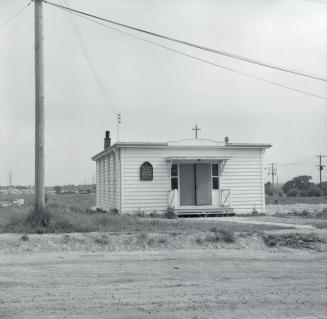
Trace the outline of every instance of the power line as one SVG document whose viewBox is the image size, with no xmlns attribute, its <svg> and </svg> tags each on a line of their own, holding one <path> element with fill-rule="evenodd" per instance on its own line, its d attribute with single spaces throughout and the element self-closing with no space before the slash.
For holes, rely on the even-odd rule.
<svg viewBox="0 0 327 319">
<path fill-rule="evenodd" d="M 314 2 L 315 3 L 327 5 L 327 3 L 322 1 L 316 0 L 306 0 L 304 1 L 310 2 Z"/>
<path fill-rule="evenodd" d="M 46 3 L 53 6 L 73 12 L 77 13 L 93 18 L 100 20 L 122 27 L 149 35 L 164 39 L 195 48 L 216 54 L 225 56 L 243 61 L 254 64 L 281 71 L 321 81 L 327 82 L 327 79 L 320 76 L 321 75 L 310 74 L 299 70 L 295 70 L 284 67 L 261 61 L 255 59 L 249 58 L 232 53 L 207 47 L 189 42 L 170 37 L 153 32 L 131 26 L 108 19 L 97 16 L 81 11 L 64 6 L 59 5 L 45 0 L 42 0 Z"/>
<path fill-rule="evenodd" d="M 296 165 L 304 163 L 304 162 L 313 161 L 314 156 L 311 156 L 311 157 L 298 161 L 286 163 L 284 164 L 278 165 L 278 169 L 279 168 L 290 166 L 296 166 Z"/>
<path fill-rule="evenodd" d="M 20 9 L 13 15 L 9 18 L 2 24 L 0 25 L 0 29 L 7 25 L 9 23 L 16 17 L 21 13 L 28 7 L 29 7 L 32 1 L 31 1 L 28 3 Z"/>
<path fill-rule="evenodd" d="M 77 13 L 63 9 L 82 18 L 103 26 L 120 33 L 124 34 L 128 36 L 142 41 L 156 46 L 178 54 L 188 57 L 195 60 L 203 62 L 210 65 L 230 71 L 243 76 L 264 82 L 273 85 L 304 94 L 321 99 L 327 100 L 327 98 L 310 92 L 298 89 L 281 84 L 277 82 L 272 81 L 259 77 L 242 72 L 235 69 L 223 66 L 205 59 L 199 58 L 181 51 L 165 46 L 147 39 L 138 36 L 121 30 L 95 20 Z"/>
<path fill-rule="evenodd" d="M 82 51 L 91 71 L 94 77 L 96 83 L 104 99 L 111 109 L 115 116 L 118 112 L 119 113 L 118 109 L 113 100 L 107 91 L 100 77 L 97 72 L 94 64 L 83 37 L 78 26 L 75 22 L 73 18 L 68 15 L 66 15 L 67 19 L 69 23 L 73 33 Z"/>
</svg>

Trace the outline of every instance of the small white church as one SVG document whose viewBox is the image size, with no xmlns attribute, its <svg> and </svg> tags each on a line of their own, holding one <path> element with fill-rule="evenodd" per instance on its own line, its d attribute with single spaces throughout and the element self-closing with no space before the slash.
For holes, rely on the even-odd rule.
<svg viewBox="0 0 327 319">
<path fill-rule="evenodd" d="M 270 148 L 271 144 L 251 143 L 231 143 L 226 136 L 224 143 L 205 139 L 194 139 L 160 143 L 154 142 L 117 142 L 111 146 L 110 132 L 106 131 L 104 143 L 104 150 L 94 156 L 92 160 L 96 161 L 96 209 L 107 211 L 115 210 L 121 213 L 128 213 L 132 214 L 138 211 L 163 213 L 171 210 L 179 216 L 188 215 L 218 215 L 251 214 L 254 210 L 260 213 L 265 213 L 265 198 L 263 176 L 263 157 L 266 149 Z"/>
</svg>

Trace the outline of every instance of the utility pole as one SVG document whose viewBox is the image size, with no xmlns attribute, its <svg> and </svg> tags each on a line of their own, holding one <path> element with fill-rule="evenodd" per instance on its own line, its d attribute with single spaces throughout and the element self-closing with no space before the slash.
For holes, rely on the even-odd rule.
<svg viewBox="0 0 327 319">
<path fill-rule="evenodd" d="M 44 183 L 45 177 L 44 162 L 44 131 L 45 127 L 44 122 L 44 76 L 43 53 L 43 0 L 34 0 L 34 17 L 35 39 L 35 213 L 40 216 L 44 215 L 45 205 L 45 192 Z"/>
<path fill-rule="evenodd" d="M 318 167 L 319 173 L 320 189 L 322 189 L 322 170 L 324 169 L 325 165 L 322 165 L 322 158 L 327 156 L 323 155 L 321 155 L 321 153 L 318 155 L 317 156 L 319 159 L 319 165 L 317 165 Z"/>
<path fill-rule="evenodd" d="M 275 185 L 274 180 L 275 180 L 274 178 L 277 174 L 277 170 L 276 165 L 278 164 L 273 163 L 269 163 L 270 167 L 268 167 L 268 175 L 271 175 L 272 179 L 273 196 L 274 198 L 275 196 Z"/>
</svg>

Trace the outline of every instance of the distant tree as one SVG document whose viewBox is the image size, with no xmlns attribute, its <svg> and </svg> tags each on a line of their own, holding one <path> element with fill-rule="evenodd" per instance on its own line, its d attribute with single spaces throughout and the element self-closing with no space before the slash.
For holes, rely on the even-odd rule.
<svg viewBox="0 0 327 319">
<path fill-rule="evenodd" d="M 54 186 L 54 189 L 57 194 L 61 193 L 62 189 L 61 186 Z"/>
<path fill-rule="evenodd" d="M 21 189 L 19 190 L 28 189 L 28 186 L 22 186 L 18 185 L 14 187 L 17 189 Z"/>
<path fill-rule="evenodd" d="M 327 195 L 327 182 L 323 182 L 321 186 L 322 186 L 322 191 L 323 195 Z"/>
<path fill-rule="evenodd" d="M 295 177 L 291 180 L 286 182 L 283 186 L 282 188 L 284 193 L 289 193 L 289 191 L 294 189 L 299 190 L 307 191 L 312 187 L 315 185 L 309 181 L 313 178 L 311 176 L 303 175 L 301 176 Z"/>
<path fill-rule="evenodd" d="M 295 197 L 299 196 L 300 193 L 298 189 L 290 189 L 287 194 L 288 197 Z"/>
<path fill-rule="evenodd" d="M 273 191 L 272 184 L 269 180 L 269 182 L 265 183 L 265 194 L 269 196 L 273 196 Z"/>
<path fill-rule="evenodd" d="M 307 196 L 314 197 L 318 197 L 323 195 L 323 192 L 318 185 L 314 185 L 310 187 L 310 188 L 307 192 Z"/>
</svg>

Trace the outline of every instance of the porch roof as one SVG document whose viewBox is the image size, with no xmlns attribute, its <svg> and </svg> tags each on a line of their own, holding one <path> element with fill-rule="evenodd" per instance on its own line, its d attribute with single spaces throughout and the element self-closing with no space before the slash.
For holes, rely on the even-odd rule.
<svg viewBox="0 0 327 319">
<path fill-rule="evenodd" d="M 166 160 L 171 162 L 180 163 L 200 163 L 198 162 L 204 163 L 219 162 L 223 162 L 228 160 L 232 158 L 231 157 L 223 156 L 169 156 L 171 157 L 166 157 Z"/>
</svg>

